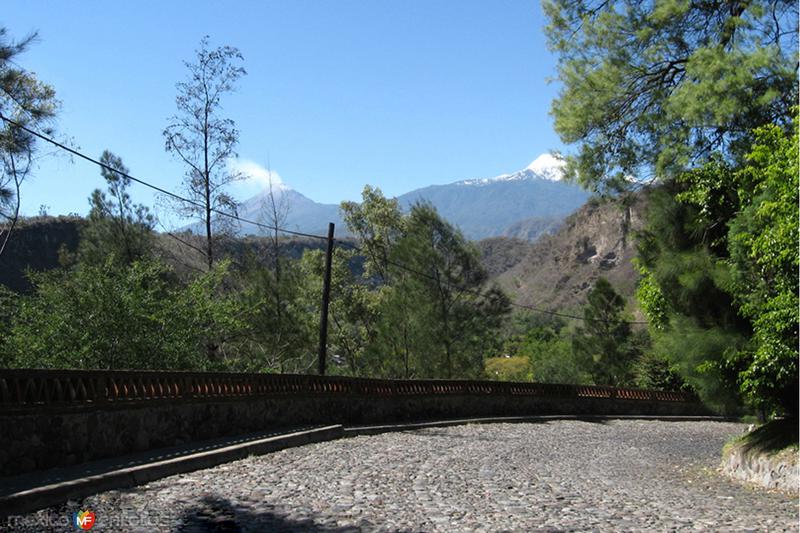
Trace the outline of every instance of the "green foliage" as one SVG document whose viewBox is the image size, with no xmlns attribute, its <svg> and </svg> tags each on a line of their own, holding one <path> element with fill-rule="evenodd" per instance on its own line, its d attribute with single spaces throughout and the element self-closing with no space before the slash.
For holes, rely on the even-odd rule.
<svg viewBox="0 0 800 533">
<path fill-rule="evenodd" d="M 34 33 L 17 42 L 11 40 L 5 27 L 0 27 L 0 116 L 10 119 L 24 126 L 46 134 L 53 134 L 51 123 L 55 116 L 59 106 L 54 89 L 41 81 L 32 73 L 20 67 L 19 57 L 38 36 Z M 33 170 L 37 144 L 35 137 L 15 125 L 2 121 L 0 125 L 0 254 L 2 254 L 19 217 L 21 188 L 24 182 Z"/>
<path fill-rule="evenodd" d="M 409 311 L 419 315 L 418 332 L 425 340 L 425 355 L 418 362 L 421 371 L 428 375 L 450 378 L 456 376 L 473 377 L 480 374 L 483 368 L 483 340 L 493 330 L 500 328 L 499 318 L 507 312 L 508 304 L 505 296 L 496 289 L 481 290 L 488 278 L 476 251 L 455 228 L 441 218 L 431 205 L 416 204 L 408 215 L 406 232 L 393 251 L 393 260 L 410 268 L 413 272 L 393 268 L 398 288 L 410 302 Z"/>
<path fill-rule="evenodd" d="M 600 277 L 588 295 L 588 303 L 584 310 L 584 325 L 578 328 L 573 342 L 574 350 L 585 363 L 587 371 L 591 374 L 594 382 L 599 385 L 628 386 L 633 383 L 633 364 L 639 354 L 632 340 L 631 329 L 623 314 L 625 302 L 606 279 Z"/>
<path fill-rule="evenodd" d="M 360 358 L 369 373 L 386 377 L 476 377 L 482 375 L 484 354 L 495 341 L 501 317 L 508 313 L 508 300 L 497 288 L 484 287 L 487 277 L 475 249 L 464 239 L 463 235 L 438 215 L 433 207 L 425 204 L 414 205 L 408 214 L 402 214 L 396 201 L 384 198 L 378 189 L 365 188 L 361 204 L 343 203 L 343 209 L 349 229 L 359 238 L 360 246 L 366 256 L 366 278 L 360 282 L 361 287 L 343 292 L 350 295 L 344 301 L 351 311 L 339 311 L 357 319 L 358 327 L 349 331 L 350 345 L 362 347 Z M 359 287 L 359 281 L 351 279 L 344 286 Z M 378 286 L 367 288 L 377 281 Z"/>
<path fill-rule="evenodd" d="M 328 353 L 332 363 L 330 367 L 332 373 L 344 373 L 355 376 L 369 376 L 373 369 L 367 359 L 367 350 L 376 335 L 375 330 L 378 317 L 376 306 L 380 291 L 374 291 L 360 281 L 350 267 L 355 252 L 339 248 L 334 249 L 331 277 L 331 297 L 329 311 Z M 318 333 L 319 307 L 321 301 L 325 263 L 324 253 L 318 250 L 304 252 L 300 266 L 304 281 L 304 298 L 310 321 L 315 326 L 314 333 Z M 315 354 L 318 346 L 314 345 Z"/>
<path fill-rule="evenodd" d="M 18 295 L 4 286 L 0 284 L 0 368 L 4 368 L 10 366 L 12 359 L 8 345 L 8 339 L 10 335 L 13 320 L 18 312 L 19 303 L 20 299 Z"/>
<path fill-rule="evenodd" d="M 237 361 L 237 369 L 244 371 L 263 371 L 287 373 L 304 373 L 310 370 L 315 361 L 316 347 L 314 343 L 315 324 L 318 319 L 307 307 L 305 297 L 308 280 L 297 263 L 280 257 L 280 281 L 277 277 L 275 269 L 261 264 L 251 257 L 246 263 L 239 280 L 240 285 L 237 296 L 246 310 L 246 319 L 250 328 L 249 333 L 239 346 L 240 356 Z"/>
<path fill-rule="evenodd" d="M 236 302 L 219 293 L 226 272 L 224 265 L 200 277 L 185 287 L 179 287 L 166 266 L 150 261 L 138 261 L 126 267 L 119 266 L 110 259 L 100 266 L 83 264 L 71 271 L 63 270 L 33 275 L 36 294 L 20 300 L 18 312 L 11 325 L 7 346 L 14 366 L 31 368 L 160 369 L 221 369 L 225 342 L 234 337 L 246 327 L 240 320 Z"/>
<path fill-rule="evenodd" d="M 635 376 L 635 384 L 637 388 L 652 390 L 659 390 L 693 392 L 694 390 L 684 381 L 678 368 L 663 356 L 655 352 L 649 346 L 641 350 L 641 355 L 637 360 L 634 365 L 633 371 Z"/>
<path fill-rule="evenodd" d="M 640 259 L 645 275 L 638 296 L 646 313 L 657 328 L 651 329 L 657 350 L 668 360 L 679 367 L 683 376 L 707 400 L 731 411 L 738 395 L 755 407 L 797 412 L 798 308 L 798 171 L 797 132 L 787 135 L 784 129 L 775 125 L 759 128 L 753 134 L 755 144 L 743 163 L 736 165 L 716 158 L 700 169 L 683 174 L 654 194 L 647 231 L 640 242 Z"/>
<path fill-rule="evenodd" d="M 543 339 L 532 336 L 522 347 L 522 353 L 527 354 L 531 362 L 532 371 L 531 375 L 532 381 L 550 383 L 585 384 L 594 384 L 594 380 L 588 369 L 584 358 L 574 351 L 571 340 L 562 336 Z"/>
<path fill-rule="evenodd" d="M 99 161 L 116 171 L 103 167 L 100 172 L 108 185 L 108 195 L 99 189 L 94 190 L 90 199 L 91 208 L 89 213 L 88 224 L 82 229 L 80 245 L 78 251 L 78 260 L 96 265 L 103 264 L 109 256 L 123 265 L 130 264 L 135 261 L 150 256 L 153 246 L 152 237 L 153 217 L 145 206 L 133 203 L 127 191 L 131 180 L 125 176 L 129 171 L 123 164 L 121 159 L 108 151 L 104 151 Z"/>
<path fill-rule="evenodd" d="M 734 414 L 738 412 L 740 408 L 735 379 L 737 373 L 736 350 L 743 345 L 745 339 L 735 332 L 718 327 L 703 327 L 696 325 L 695 320 L 676 314 L 670 321 L 670 330 L 653 336 L 653 351 L 655 356 L 670 362 L 672 367 L 676 368 L 682 379 L 692 387 L 706 404 L 720 412 Z"/>
<path fill-rule="evenodd" d="M 537 382 L 581 384 L 593 384 L 592 378 L 582 357 L 573 351 L 571 335 L 563 319 L 525 313 L 513 315 L 509 329 L 505 334 L 505 342 L 501 350 L 503 355 L 524 356 L 529 360 L 528 380 Z"/>
<path fill-rule="evenodd" d="M 402 236 L 405 230 L 405 220 L 396 199 L 386 199 L 379 188 L 373 188 L 367 185 L 362 192 L 362 203 L 342 202 L 341 209 L 343 216 L 349 230 L 356 236 L 363 246 L 363 252 L 366 257 L 366 273 L 370 276 L 378 276 L 382 281 L 386 281 L 388 276 L 390 251 Z"/>
<path fill-rule="evenodd" d="M 675 199 L 687 189 L 684 183 L 670 182 L 651 193 L 647 226 L 640 236 L 638 243 L 638 261 L 646 282 L 657 285 L 658 290 L 640 293 L 642 307 L 652 322 L 664 327 L 664 316 L 672 312 L 693 316 L 699 325 L 739 331 L 745 330 L 746 326 L 732 306 L 732 298 L 726 290 L 730 282 L 729 271 L 724 263 L 720 263 L 708 244 L 715 241 L 720 249 L 719 237 L 706 230 L 706 226 L 700 221 L 705 217 L 701 209 Z M 716 227 L 726 223 L 715 218 L 711 231 L 725 235 Z M 657 309 L 660 318 L 649 313 Z"/>
<path fill-rule="evenodd" d="M 727 159 L 744 155 L 751 140 L 750 129 L 768 123 L 787 124 L 791 119 L 790 107 L 797 103 L 797 3 L 789 0 L 758 0 L 747 2 L 689 2 L 685 0 L 546 0 L 542 6 L 550 21 L 546 29 L 550 46 L 558 55 L 558 77 L 564 87 L 552 105 L 556 130 L 566 144 L 578 143 L 579 154 L 568 158 L 568 173 L 584 185 L 598 191 L 625 189 L 629 185 L 627 177 L 664 176 L 703 164 L 715 151 Z"/>
<path fill-rule="evenodd" d="M 485 377 L 492 380 L 521 382 L 530 380 L 530 358 L 522 356 L 510 356 L 508 357 L 494 357 L 486 359 L 484 371 Z"/>
<path fill-rule="evenodd" d="M 640 276 L 635 295 L 644 313 L 649 318 L 649 328 L 659 330 L 666 328 L 668 322 L 668 318 L 667 314 L 669 309 L 668 303 L 656 279 L 651 271 L 643 267 L 636 261 Z"/>
<path fill-rule="evenodd" d="M 798 208 L 798 132 L 788 137 L 775 125 L 756 130 L 756 142 L 747 163 L 737 175 L 741 211 L 730 221 L 729 246 L 733 280 L 731 287 L 741 314 L 752 322 L 753 332 L 746 368 L 739 376 L 742 390 L 752 401 L 768 407 L 776 400 L 785 409 L 796 413 L 798 393 L 798 311 L 800 304 L 798 300 L 798 222 L 800 215 Z"/>
</svg>

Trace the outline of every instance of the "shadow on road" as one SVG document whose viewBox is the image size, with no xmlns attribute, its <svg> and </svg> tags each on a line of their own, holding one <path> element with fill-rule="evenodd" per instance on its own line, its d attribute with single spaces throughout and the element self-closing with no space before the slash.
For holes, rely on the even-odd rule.
<svg viewBox="0 0 800 533">
<path fill-rule="evenodd" d="M 345 527 L 328 526 L 316 523 L 313 517 L 294 519 L 266 510 L 257 512 L 234 505 L 227 499 L 215 497 L 205 497 L 182 515 L 182 525 L 175 529 L 173 533 L 239 533 L 243 531 L 296 532 L 329 533 L 353 533 L 361 530 L 353 526 Z"/>
</svg>

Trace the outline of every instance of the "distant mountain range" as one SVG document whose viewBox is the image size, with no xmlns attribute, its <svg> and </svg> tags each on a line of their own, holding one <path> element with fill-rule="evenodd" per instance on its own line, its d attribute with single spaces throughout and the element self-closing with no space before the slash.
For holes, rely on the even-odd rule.
<svg viewBox="0 0 800 533">
<path fill-rule="evenodd" d="M 561 164 L 548 154 L 543 154 L 523 170 L 491 178 L 468 179 L 445 185 L 435 185 L 414 190 L 398 197 L 401 206 L 406 210 L 416 202 L 427 201 L 434 205 L 443 217 L 460 228 L 467 238 L 474 240 L 497 236 L 516 237 L 533 241 L 542 234 L 554 232 L 565 217 L 585 203 L 590 194 L 575 185 L 561 181 Z M 337 205 L 316 203 L 300 193 L 282 184 L 272 190 L 277 203 L 288 205 L 288 213 L 282 227 L 307 233 L 325 234 L 329 222 L 335 222 L 338 236 L 346 235 L 346 230 Z M 270 220 L 264 216 L 268 194 L 264 192 L 241 203 L 239 214 L 242 218 L 269 224 Z M 238 230 L 240 235 L 263 234 L 263 230 L 251 224 L 243 223 Z"/>
</svg>

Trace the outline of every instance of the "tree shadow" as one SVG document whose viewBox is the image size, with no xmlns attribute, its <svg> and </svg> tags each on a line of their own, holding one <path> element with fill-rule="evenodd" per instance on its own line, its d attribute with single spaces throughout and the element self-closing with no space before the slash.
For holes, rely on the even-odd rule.
<svg viewBox="0 0 800 533">
<path fill-rule="evenodd" d="M 742 438 L 742 448 L 745 453 L 757 452 L 768 453 L 774 453 L 787 448 L 793 445 L 797 447 L 799 428 L 797 417 L 789 418 L 777 419 L 764 424 Z"/>
<path fill-rule="evenodd" d="M 284 532 L 339 533 L 353 533 L 361 531 L 366 524 L 342 527 L 320 524 L 311 516 L 297 519 L 284 516 L 270 510 L 256 511 L 236 506 L 226 499 L 217 497 L 205 497 L 194 506 L 183 513 L 181 520 L 181 525 L 174 529 L 173 533 L 240 533 L 253 531 Z"/>
</svg>

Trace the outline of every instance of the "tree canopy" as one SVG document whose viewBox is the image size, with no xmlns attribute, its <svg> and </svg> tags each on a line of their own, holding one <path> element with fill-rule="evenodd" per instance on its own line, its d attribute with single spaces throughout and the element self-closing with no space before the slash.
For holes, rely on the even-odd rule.
<svg viewBox="0 0 800 533">
<path fill-rule="evenodd" d="M 648 227 L 640 243 L 639 255 L 645 277 L 638 296 L 652 323 L 656 349 L 682 369 L 689 382 L 710 401 L 731 410 L 738 397 L 755 406 L 797 413 L 798 379 L 798 261 L 798 138 L 796 130 L 790 135 L 774 124 L 754 130 L 755 144 L 742 165 L 732 165 L 718 159 L 680 177 L 654 193 Z"/>
<path fill-rule="evenodd" d="M 101 174 L 106 181 L 108 195 L 100 189 L 95 189 L 90 198 L 90 209 L 87 226 L 83 229 L 78 255 L 81 260 L 98 265 L 103 263 L 109 256 L 113 256 L 115 261 L 128 265 L 139 259 L 149 256 L 152 251 L 152 230 L 154 219 L 148 208 L 140 204 L 134 204 L 128 192 L 131 180 L 126 176 L 129 172 L 119 157 L 106 150 L 101 156 L 100 160 L 106 167 L 101 167 Z"/>
<path fill-rule="evenodd" d="M 35 129 L 47 134 L 52 133 L 52 123 L 59 106 L 54 89 L 41 81 L 32 73 L 19 66 L 19 57 L 35 40 L 37 35 L 33 33 L 19 41 L 13 41 L 9 36 L 6 27 L 0 27 L 0 116 L 12 120 L 21 125 Z M 36 140 L 34 136 L 15 125 L 2 120 L 0 124 L 0 253 L 1 255 L 19 218 L 21 188 L 23 183 L 33 169 L 36 150 Z"/>
<path fill-rule="evenodd" d="M 179 210 L 182 215 L 193 217 L 203 225 L 206 237 L 205 253 L 207 264 L 210 270 L 214 261 L 214 236 L 217 231 L 229 229 L 232 221 L 223 215 L 212 221 L 212 215 L 216 212 L 236 214 L 236 202 L 224 189 L 226 185 L 242 177 L 228 167 L 229 159 L 236 156 L 235 148 L 238 142 L 239 133 L 232 119 L 220 116 L 222 96 L 235 90 L 237 80 L 246 74 L 245 69 L 238 64 L 244 59 L 238 49 L 230 46 L 221 46 L 214 49 L 209 49 L 209 36 L 204 36 L 196 53 L 196 62 L 184 62 L 189 73 L 187 81 L 177 83 L 176 104 L 178 111 L 163 132 L 166 150 L 187 166 L 184 182 L 184 191 L 190 202 L 178 202 Z"/>
<path fill-rule="evenodd" d="M 556 130 L 566 144 L 577 144 L 578 154 L 568 157 L 567 173 L 586 187 L 602 192 L 626 188 L 630 181 L 658 177 L 701 166 L 716 154 L 727 160 L 740 158 L 748 151 L 754 127 L 770 123 L 785 126 L 791 119 L 791 108 L 798 100 L 797 73 L 798 15 L 795 0 L 709 1 L 669 0 L 545 0 L 544 9 L 550 21 L 546 29 L 551 49 L 558 53 L 558 80 L 564 85 L 551 106 Z"/>
<path fill-rule="evenodd" d="M 364 320 L 356 322 L 358 335 L 351 338 L 351 345 L 357 342 L 366 345 L 361 361 L 373 374 L 391 377 L 477 377 L 483 373 L 483 358 L 489 344 L 495 341 L 492 334 L 499 329 L 501 319 L 508 311 L 508 300 L 500 290 L 487 284 L 487 276 L 473 247 L 456 228 L 441 218 L 431 205 L 415 204 L 407 214 L 402 212 L 396 200 L 385 198 L 379 190 L 365 187 L 361 204 L 346 203 L 342 206 L 348 227 L 356 236 L 365 259 L 365 282 L 376 286 L 366 295 L 363 290 L 351 291 L 347 300 L 355 306 Z"/>
</svg>

